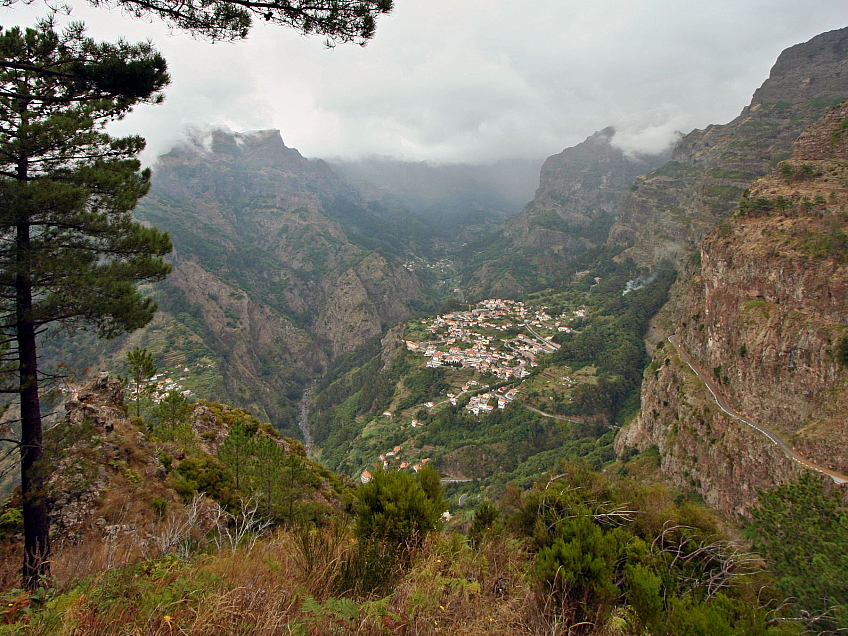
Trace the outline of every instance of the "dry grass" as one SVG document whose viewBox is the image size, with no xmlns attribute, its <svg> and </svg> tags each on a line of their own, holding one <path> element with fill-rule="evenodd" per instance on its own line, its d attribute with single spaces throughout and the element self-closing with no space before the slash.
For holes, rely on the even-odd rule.
<svg viewBox="0 0 848 636">
<path fill-rule="evenodd" d="M 0 541 L 0 590 L 8 590 L 12 588 L 19 587 L 21 583 L 21 567 L 23 560 L 23 545 L 22 541 L 15 540 L 13 541 Z"/>
<path fill-rule="evenodd" d="M 402 634 L 406 636 L 500 634 L 567 634 L 566 628 L 545 621 L 543 596 L 528 578 L 532 558 L 517 540 L 496 536 L 475 552 L 460 536 L 433 535 L 413 558 L 389 597 L 335 599 L 328 593 L 346 552 L 356 547 L 343 528 L 330 528 L 322 533 L 281 530 L 257 544 L 253 550 L 222 551 L 197 557 L 188 564 L 173 556 L 108 570 L 109 556 L 107 546 L 85 545 L 58 554 L 54 568 L 65 592 L 27 619 L 12 626 L 0 626 L 0 634 L 31 634 L 35 636 L 112 636 L 119 633 L 128 636 L 185 634 L 194 636 L 306 634 Z M 88 576 L 81 583 L 69 584 L 72 576 Z"/>
</svg>

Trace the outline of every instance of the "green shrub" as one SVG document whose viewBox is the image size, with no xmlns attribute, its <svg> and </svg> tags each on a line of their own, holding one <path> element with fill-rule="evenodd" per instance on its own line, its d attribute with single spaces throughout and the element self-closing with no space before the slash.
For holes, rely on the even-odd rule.
<svg viewBox="0 0 848 636">
<path fill-rule="evenodd" d="M 468 534 L 469 540 L 474 547 L 478 546 L 485 533 L 489 530 L 497 523 L 499 516 L 499 510 L 495 505 L 485 500 L 477 509 L 474 514 Z"/>
<path fill-rule="evenodd" d="M 836 348 L 836 352 L 835 356 L 838 362 L 844 366 L 848 366 L 848 335 L 844 335 L 839 341 Z"/>
<path fill-rule="evenodd" d="M 0 533 L 17 534 L 23 530 L 23 520 L 22 509 L 15 507 L 8 507 L 0 516 Z"/>
<path fill-rule="evenodd" d="M 180 462 L 176 470 L 176 475 L 172 475 L 172 485 L 183 498 L 189 498 L 196 492 L 202 492 L 217 500 L 229 504 L 233 498 L 233 486 L 232 477 L 227 469 L 219 460 L 205 453 L 201 453 L 187 457 Z"/>
<path fill-rule="evenodd" d="M 807 471 L 795 482 L 785 484 L 769 492 L 760 492 L 760 507 L 753 511 L 755 536 L 758 549 L 766 557 L 778 579 L 778 584 L 784 594 L 795 598 L 798 608 L 814 615 L 828 610 L 830 617 L 816 625 L 816 629 L 845 627 L 848 619 L 848 509 L 841 500 L 838 492 L 826 490 L 820 478 Z"/>
<path fill-rule="evenodd" d="M 629 604 L 633 607 L 643 624 L 653 633 L 662 633 L 662 624 L 664 609 L 661 578 L 651 568 L 638 564 L 628 564 L 625 569 L 628 583 L 630 588 L 627 596 Z"/>
<path fill-rule="evenodd" d="M 564 603 L 567 599 L 578 606 L 583 617 L 591 620 L 601 615 L 605 609 L 618 595 L 618 589 L 615 583 L 615 571 L 620 552 L 626 544 L 629 533 L 619 527 L 605 533 L 594 521 L 590 509 L 584 508 L 570 511 L 572 517 L 562 519 L 557 525 L 557 532 L 552 544 L 543 548 L 537 553 L 535 571 L 537 577 L 551 589 Z"/>
<path fill-rule="evenodd" d="M 432 485 L 425 481 L 431 492 L 427 492 L 419 479 L 406 472 L 384 471 L 378 468 L 374 470 L 373 479 L 358 490 L 356 534 L 363 541 L 381 540 L 396 545 L 420 544 L 429 532 L 438 527 L 441 514 L 445 508 L 440 485 L 437 492 L 432 491 Z"/>
<path fill-rule="evenodd" d="M 355 548 L 346 552 L 341 559 L 338 571 L 332 583 L 333 592 L 338 595 L 385 596 L 390 593 L 402 570 L 404 548 L 384 541 L 374 540 L 361 540 Z"/>
</svg>

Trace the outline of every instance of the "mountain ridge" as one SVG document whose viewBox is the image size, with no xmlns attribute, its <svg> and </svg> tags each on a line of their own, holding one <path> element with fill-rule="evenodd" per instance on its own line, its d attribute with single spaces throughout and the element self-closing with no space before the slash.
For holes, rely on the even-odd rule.
<svg viewBox="0 0 848 636">
<path fill-rule="evenodd" d="M 802 456 L 820 465 L 845 473 L 848 463 L 842 442 L 847 434 L 843 415 L 848 409 L 848 359 L 841 351 L 848 351 L 848 253 L 845 166 L 848 150 L 843 131 L 848 124 L 847 101 L 829 111 L 798 138 L 792 156 L 751 186 L 737 213 L 707 236 L 700 249 L 700 263 L 680 304 L 674 330 L 681 343 L 703 369 L 711 369 L 733 408 L 754 420 L 766 424 L 791 443 Z M 759 489 L 772 488 L 799 474 L 796 466 L 766 440 L 714 409 L 665 347 L 658 350 L 643 382 L 641 414 L 617 439 L 617 448 L 659 446 L 664 472 L 678 484 L 693 479 L 709 504 L 731 514 L 748 515 Z"/>
</svg>

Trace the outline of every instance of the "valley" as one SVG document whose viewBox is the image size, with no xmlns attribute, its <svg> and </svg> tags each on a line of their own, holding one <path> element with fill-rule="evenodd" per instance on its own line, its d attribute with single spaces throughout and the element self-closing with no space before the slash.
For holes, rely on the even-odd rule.
<svg viewBox="0 0 848 636">
<path fill-rule="evenodd" d="M 582 457 L 598 468 L 615 459 L 612 447 L 616 427 L 633 415 L 639 378 L 646 359 L 641 342 L 648 319 L 663 303 L 674 274 L 669 270 L 642 288 L 626 293 L 629 283 L 642 274 L 634 267 L 610 264 L 603 270 L 588 272 L 563 289 L 537 292 L 523 301 L 501 298 L 484 299 L 475 304 L 456 302 L 448 313 L 413 319 L 393 329 L 366 355 L 323 378 L 316 387 L 309 425 L 318 449 L 315 456 L 327 465 L 355 477 L 386 460 L 386 451 L 400 445 L 408 470 L 426 457 L 448 479 L 474 479 L 472 491 L 493 496 L 511 479 L 523 484 L 556 456 Z"/>
<path fill-rule="evenodd" d="M 104 632 L 120 616 L 138 633 L 172 634 L 199 617 L 183 634 L 239 633 L 356 634 L 519 633 L 598 636 L 837 633 L 848 626 L 848 77 L 848 27 L 786 49 L 736 119 L 675 135 L 665 150 L 626 151 L 613 125 L 546 159 L 443 164 L 374 157 L 358 160 L 306 158 L 275 129 L 238 132 L 221 128 L 193 134 L 157 158 L 149 191 L 132 214 L 142 224 L 170 233 L 169 277 L 139 288 L 159 309 L 145 326 L 108 340 L 61 324 L 38 332 L 46 427 L 42 498 L 49 503 L 61 602 L 9 596 L 4 624 L 75 633 L 78 614 Z M 13 478 L 18 412 L 2 411 L 0 548 L 20 562 L 25 503 Z M 133 368 L 127 354 L 137 347 L 152 358 L 147 369 Z M 3 565 L 0 580 L 10 590 L 17 571 Z"/>
<path fill-rule="evenodd" d="M 148 328 L 116 341 L 97 343 L 87 334 L 45 343 L 47 358 L 80 375 L 84 366 L 124 373 L 123 354 L 135 345 L 151 350 L 164 381 L 195 398 L 223 400 L 249 409 L 287 435 L 302 437 L 317 458 L 355 478 L 396 443 L 425 450 L 440 471 L 460 479 L 471 473 L 503 483 L 530 458 L 584 439 L 584 456 L 600 467 L 612 460 L 610 439 L 638 413 L 634 431 L 653 415 L 639 398 L 642 370 L 667 337 L 685 327 L 678 317 L 689 287 L 698 284 L 697 244 L 733 210 L 754 179 L 785 158 L 800 131 L 848 93 L 840 72 L 842 31 L 834 31 L 786 51 L 738 119 L 680 137 L 672 149 L 653 155 L 627 154 L 614 145 L 616 128 L 608 127 L 543 162 L 535 197 L 520 210 L 520 200 L 532 191 L 531 162 L 487 166 L 437 166 L 378 159 L 356 162 L 310 160 L 285 145 L 278 130 L 236 133 L 217 129 L 178 145 L 158 160 L 151 192 L 136 212 L 139 218 L 172 233 L 174 274 L 150 291 L 162 309 Z M 539 447 L 516 453 L 507 438 L 524 439 L 527 430 L 537 430 Z M 504 425 L 501 442 L 487 442 L 485 430 Z M 476 217 L 448 212 L 474 208 L 489 211 Z M 616 442 L 619 455 L 635 434 L 625 433 Z M 641 434 L 634 446 L 644 451 L 653 437 Z M 799 197 L 797 178 L 783 197 Z M 702 343 L 689 350 L 697 361 L 704 355 Z M 713 352 L 710 367 L 729 369 Z M 830 324 L 838 329 L 844 316 L 831 313 Z M 794 310 L 812 317 L 810 305 Z"/>
</svg>

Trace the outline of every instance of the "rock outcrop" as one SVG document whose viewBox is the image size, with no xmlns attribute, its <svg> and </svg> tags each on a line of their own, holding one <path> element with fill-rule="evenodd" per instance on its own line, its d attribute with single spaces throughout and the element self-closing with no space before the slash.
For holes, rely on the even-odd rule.
<svg viewBox="0 0 848 636">
<path fill-rule="evenodd" d="M 618 214 L 623 195 L 637 177 L 665 163 L 669 156 L 668 152 L 655 155 L 628 155 L 612 143 L 615 133 L 614 127 L 608 127 L 588 137 L 585 141 L 548 158 L 541 169 L 539 186 L 532 201 L 526 205 L 521 213 L 504 221 L 501 227 L 502 237 L 496 242 L 497 250 L 491 253 L 484 250 L 478 260 L 468 265 L 469 289 L 472 294 L 517 295 L 528 289 L 560 276 L 564 265 L 587 250 L 602 244 L 606 241 L 610 226 Z"/>
<path fill-rule="evenodd" d="M 848 431 L 848 267 L 848 102 L 831 110 L 799 137 L 791 157 L 778 165 L 769 176 L 756 181 L 740 204 L 739 212 L 709 234 L 700 249 L 700 266 L 682 301 L 675 327 L 678 340 L 703 369 L 713 374 L 723 394 L 736 411 L 776 432 L 814 463 L 848 473 L 848 451 L 844 444 Z M 617 439 L 617 448 L 659 446 L 663 470 L 678 484 L 700 490 L 707 502 L 729 513 L 745 515 L 755 501 L 757 488 L 770 488 L 797 474 L 798 466 L 784 456 L 768 439 L 720 412 L 706 390 L 667 344 L 656 353 L 643 385 L 641 414 Z"/>
<path fill-rule="evenodd" d="M 409 315 L 409 306 L 422 296 L 421 287 L 415 275 L 402 267 L 398 268 L 389 263 L 383 255 L 373 251 L 355 265 L 347 269 L 335 280 L 328 283 L 327 297 L 317 321 L 315 329 L 319 342 L 326 343 L 333 355 L 350 352 L 365 341 L 383 332 L 385 328 L 397 323 Z"/>
<path fill-rule="evenodd" d="M 128 530 L 134 532 L 139 524 L 137 505 L 159 497 L 164 501 L 176 502 L 178 498 L 164 483 L 166 472 L 156 456 L 155 447 L 146 440 L 144 434 L 130 422 L 123 401 L 122 383 L 102 372 L 97 378 L 71 390 L 65 403 L 65 420 L 46 434 L 47 455 L 53 464 L 47 484 L 52 535 L 64 542 L 77 544 L 88 538 L 99 540 L 115 532 Z M 127 501 L 135 500 L 135 504 L 124 506 L 125 496 Z"/>
<path fill-rule="evenodd" d="M 612 144 L 616 129 L 608 127 L 593 134 L 583 142 L 548 158 L 542 166 L 539 187 L 533 200 L 516 219 L 511 221 L 507 234 L 513 237 L 517 245 L 524 247 L 554 249 L 566 257 L 584 248 L 603 243 L 606 237 L 603 219 L 616 217 L 623 194 L 636 178 L 666 162 L 669 154 L 629 156 Z"/>
<path fill-rule="evenodd" d="M 71 389 L 65 403 L 65 419 L 45 434 L 45 453 L 50 474 L 47 489 L 54 549 L 61 561 L 64 546 L 86 543 L 99 559 L 106 552 L 107 558 L 121 559 L 125 562 L 166 553 L 177 547 L 167 541 L 187 539 L 189 531 L 203 534 L 220 519 L 212 497 L 195 491 L 203 488 L 188 485 L 181 475 L 180 466 L 185 461 L 223 468 L 215 457 L 236 422 L 241 423 L 249 434 L 273 440 L 287 454 L 302 457 L 303 487 L 298 498 L 329 508 L 340 508 L 339 479 L 305 457 L 306 451 L 299 441 L 280 437 L 269 423 L 260 421 L 247 411 L 216 402 L 197 402 L 186 419 L 188 435 L 182 432 L 165 442 L 160 429 L 149 430 L 127 414 L 121 383 L 102 373 L 95 379 Z"/>
</svg>

